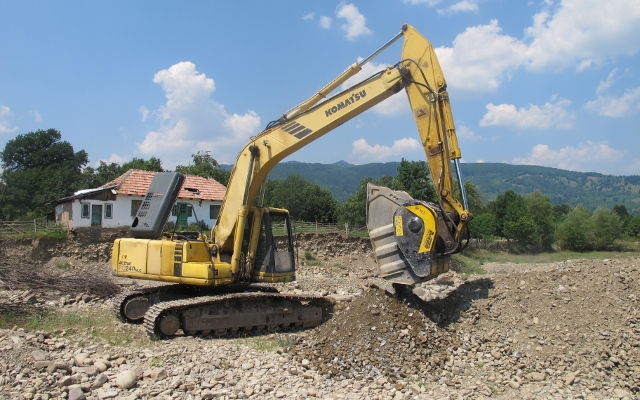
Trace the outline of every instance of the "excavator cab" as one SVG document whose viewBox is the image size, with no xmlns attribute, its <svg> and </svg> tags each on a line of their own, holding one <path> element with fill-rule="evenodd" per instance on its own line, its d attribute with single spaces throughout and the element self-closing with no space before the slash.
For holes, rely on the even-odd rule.
<svg viewBox="0 0 640 400">
<path fill-rule="evenodd" d="M 253 275 L 254 281 L 282 281 L 283 277 L 292 277 L 288 280 L 293 280 L 295 276 L 295 259 L 292 226 L 290 217 L 287 210 L 271 208 L 263 209 L 262 220 L 256 248 Z"/>
</svg>

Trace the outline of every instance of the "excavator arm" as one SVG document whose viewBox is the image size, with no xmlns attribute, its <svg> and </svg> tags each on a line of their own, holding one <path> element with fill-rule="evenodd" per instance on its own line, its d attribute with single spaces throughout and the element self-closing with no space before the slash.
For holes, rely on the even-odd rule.
<svg viewBox="0 0 640 400">
<path fill-rule="evenodd" d="M 256 136 L 240 151 L 231 174 L 226 195 L 216 224 L 212 230 L 212 240 L 219 251 L 239 255 L 240 235 L 248 209 L 253 206 L 254 201 L 272 168 L 287 156 L 403 89 L 407 93 L 427 159 L 432 178 L 438 194 L 442 211 L 440 226 L 449 226 L 447 234 L 447 252 L 457 249 L 471 216 L 464 206 L 454 196 L 450 159 L 457 164 L 460 154 L 444 77 L 432 45 L 410 25 L 404 25 L 399 34 L 362 62 L 354 64 L 310 98 L 268 125 L 267 129 Z M 404 38 L 402 61 L 327 99 L 327 95 L 359 71 L 363 65 L 400 37 Z M 464 199 L 464 186 L 460 186 Z"/>
</svg>

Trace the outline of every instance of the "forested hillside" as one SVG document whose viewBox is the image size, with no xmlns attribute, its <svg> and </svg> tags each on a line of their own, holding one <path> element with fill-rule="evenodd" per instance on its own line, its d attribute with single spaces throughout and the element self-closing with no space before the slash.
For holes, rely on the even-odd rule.
<svg viewBox="0 0 640 400">
<path fill-rule="evenodd" d="M 549 197 L 554 204 L 566 203 L 572 205 L 582 204 L 591 209 L 602 207 L 610 208 L 617 204 L 624 204 L 632 214 L 640 214 L 640 175 L 628 176 L 615 176 L 592 173 L 576 172 L 547 167 L 505 164 L 499 163 L 465 163 L 462 167 L 465 180 L 469 180 L 476 184 L 485 201 L 493 200 L 497 194 L 510 190 L 520 194 L 526 194 L 538 189 Z M 356 191 L 361 180 L 366 177 L 377 178 L 386 175 L 395 175 L 399 162 L 377 163 L 354 165 L 343 161 L 332 164 L 306 163 L 292 161 L 278 164 L 270 175 L 270 179 L 281 180 L 293 174 L 297 174 L 331 191 L 338 201 L 343 201 Z"/>
</svg>

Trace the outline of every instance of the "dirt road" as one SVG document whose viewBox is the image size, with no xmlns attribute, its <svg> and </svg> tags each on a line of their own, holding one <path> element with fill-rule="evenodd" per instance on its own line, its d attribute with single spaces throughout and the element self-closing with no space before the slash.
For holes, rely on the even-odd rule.
<svg viewBox="0 0 640 400">
<path fill-rule="evenodd" d="M 159 342 L 148 342 L 141 327 L 123 325 L 114 320 L 104 295 L 88 284 L 78 293 L 68 294 L 69 289 L 8 287 L 1 277 L 0 305 L 34 306 L 44 310 L 36 317 L 8 318 L 6 312 L 0 320 L 5 327 L 15 322 L 16 328 L 0 330 L 0 398 L 51 399 L 158 398 L 162 399 L 309 398 L 337 399 L 526 398 L 557 398 L 632 399 L 640 397 L 640 258 L 620 258 L 609 260 L 573 260 L 549 264 L 487 264 L 488 274 L 464 276 L 451 272 L 421 288 L 428 302 L 408 295 L 401 301 L 376 288 L 375 267 L 367 240 L 307 236 L 303 237 L 297 284 L 279 287 L 284 290 L 333 296 L 338 305 L 332 320 L 313 330 L 239 338 L 182 338 Z M 111 280 L 104 257 L 108 257 L 108 243 L 85 245 L 72 242 L 44 243 L 0 242 L 0 250 L 6 272 L 8 260 L 15 266 L 52 275 L 79 274 L 93 280 Z M 137 284 L 131 280 L 113 280 L 120 288 Z"/>
</svg>

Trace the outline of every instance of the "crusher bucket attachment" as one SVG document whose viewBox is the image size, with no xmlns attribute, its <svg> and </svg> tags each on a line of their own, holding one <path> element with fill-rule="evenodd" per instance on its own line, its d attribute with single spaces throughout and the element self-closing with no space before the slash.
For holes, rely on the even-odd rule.
<svg viewBox="0 0 640 400">
<path fill-rule="evenodd" d="M 367 225 L 375 256 L 379 266 L 379 276 L 393 283 L 409 285 L 429 280 L 449 269 L 449 256 L 441 254 L 438 250 L 440 246 L 438 231 L 446 228 L 442 211 L 438 205 L 413 199 L 408 193 L 369 183 L 367 187 Z"/>
</svg>

